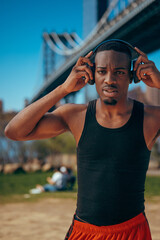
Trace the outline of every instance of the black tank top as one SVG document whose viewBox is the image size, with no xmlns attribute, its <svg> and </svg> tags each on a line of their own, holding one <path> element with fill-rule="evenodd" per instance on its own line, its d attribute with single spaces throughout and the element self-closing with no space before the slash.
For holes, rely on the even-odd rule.
<svg viewBox="0 0 160 240">
<path fill-rule="evenodd" d="M 148 168 L 150 153 L 144 140 L 143 129 L 144 106 L 141 102 L 134 101 L 132 113 L 130 118 L 126 124 L 119 128 L 112 129 L 101 126 L 96 119 L 96 100 L 90 102 L 87 109 L 84 128 L 77 148 L 78 181 L 78 197 L 76 215 L 85 221 L 98 226 L 111 225 L 117 224 L 126 221 L 144 211 L 144 196 L 146 172 Z"/>
</svg>

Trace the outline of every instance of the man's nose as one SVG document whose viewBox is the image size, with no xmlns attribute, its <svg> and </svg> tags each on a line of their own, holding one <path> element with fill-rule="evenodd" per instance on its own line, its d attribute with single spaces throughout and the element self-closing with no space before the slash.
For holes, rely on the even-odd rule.
<svg viewBox="0 0 160 240">
<path fill-rule="evenodd" d="M 115 82 L 116 80 L 114 74 L 113 74 L 109 72 L 108 72 L 105 77 L 105 78 L 104 82 L 108 84 L 116 83 Z"/>
</svg>

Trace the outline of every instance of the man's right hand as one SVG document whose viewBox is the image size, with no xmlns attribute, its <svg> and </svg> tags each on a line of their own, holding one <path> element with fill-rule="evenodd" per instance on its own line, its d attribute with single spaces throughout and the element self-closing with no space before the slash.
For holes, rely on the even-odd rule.
<svg viewBox="0 0 160 240">
<path fill-rule="evenodd" d="M 84 57 L 80 57 L 77 61 L 76 65 L 72 68 L 72 70 L 70 74 L 66 80 L 63 84 L 63 89 L 64 87 L 65 92 L 69 94 L 69 93 L 77 91 L 84 87 L 88 82 L 91 79 L 93 79 L 93 75 L 91 69 L 88 67 L 91 66 L 92 68 L 93 64 L 89 59 L 93 53 L 93 51 L 91 51 Z"/>
</svg>

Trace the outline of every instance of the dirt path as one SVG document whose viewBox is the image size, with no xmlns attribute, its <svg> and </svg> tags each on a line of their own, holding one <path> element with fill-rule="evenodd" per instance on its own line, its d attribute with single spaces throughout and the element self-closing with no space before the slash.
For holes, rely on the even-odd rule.
<svg viewBox="0 0 160 240">
<path fill-rule="evenodd" d="M 37 203 L 17 203 L 12 204 L 0 205 L 0 239 L 3 240 L 43 240 L 63 240 L 66 233 L 71 223 L 74 212 L 76 205 L 76 201 L 72 199 L 46 199 L 40 201 Z M 153 240 L 160 240 L 160 198 L 154 202 L 150 203 L 146 203 L 146 214 L 149 221 L 152 234 Z"/>
</svg>

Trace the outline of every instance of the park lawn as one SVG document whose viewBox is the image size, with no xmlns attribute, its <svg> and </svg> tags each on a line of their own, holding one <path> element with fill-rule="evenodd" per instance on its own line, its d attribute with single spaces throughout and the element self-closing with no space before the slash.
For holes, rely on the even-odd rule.
<svg viewBox="0 0 160 240">
<path fill-rule="evenodd" d="M 77 189 L 77 185 L 76 183 L 72 191 L 63 191 L 52 193 L 47 192 L 39 194 L 29 196 L 29 190 L 33 188 L 35 188 L 36 184 L 39 184 L 44 185 L 46 182 L 46 178 L 50 176 L 52 176 L 53 172 L 43 172 L 39 171 L 41 172 L 29 173 L 8 174 L 0 174 L 0 203 L 19 202 L 32 202 L 39 199 L 46 198 L 53 198 L 51 197 L 58 198 L 76 198 Z"/>
<path fill-rule="evenodd" d="M 145 184 L 145 196 L 147 200 L 148 198 L 148 200 L 152 198 L 153 197 L 160 197 L 160 176 L 147 176 Z"/>
<path fill-rule="evenodd" d="M 34 195 L 29 195 L 29 190 L 35 187 L 37 183 L 38 184 L 44 185 L 46 182 L 46 177 L 51 176 L 53 172 L 38 172 L 34 173 L 28 173 L 10 174 L 4 175 L 6 174 L 0 174 L 0 203 L 19 202 L 31 202 L 39 200 L 45 198 L 72 198 L 76 199 L 77 193 L 77 182 L 75 185 L 73 190 L 71 191 L 63 191 L 52 193 L 45 193 Z M 153 197 L 160 196 L 160 176 L 147 176 L 146 181 L 145 190 L 146 188 L 145 194 L 145 198 L 151 201 Z"/>
</svg>

